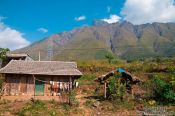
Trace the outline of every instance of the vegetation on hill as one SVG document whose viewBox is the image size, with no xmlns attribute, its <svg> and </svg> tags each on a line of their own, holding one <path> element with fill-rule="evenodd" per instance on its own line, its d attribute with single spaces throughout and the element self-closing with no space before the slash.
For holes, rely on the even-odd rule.
<svg viewBox="0 0 175 116">
<path fill-rule="evenodd" d="M 96 21 L 93 26 L 86 26 L 74 29 L 70 31 L 56 34 L 44 39 L 29 46 L 15 51 L 15 52 L 26 53 L 26 52 L 30 55 L 35 59 L 38 59 L 38 54 L 40 50 L 42 60 L 50 60 L 50 56 L 52 60 L 71 60 L 104 59 L 106 54 L 111 53 L 115 56 L 124 59 L 131 60 L 147 58 L 149 57 L 164 56 L 172 57 L 175 53 L 175 33 L 174 35 L 175 27 L 175 23 L 157 23 L 137 25 L 133 25 L 132 23 L 125 21 L 121 23 L 110 24 L 106 24 L 106 23 L 102 21 L 100 22 Z"/>
</svg>

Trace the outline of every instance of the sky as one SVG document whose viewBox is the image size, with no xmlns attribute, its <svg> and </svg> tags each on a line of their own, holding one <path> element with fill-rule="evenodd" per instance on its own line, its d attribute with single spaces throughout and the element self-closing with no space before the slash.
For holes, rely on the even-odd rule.
<svg viewBox="0 0 175 116">
<path fill-rule="evenodd" d="M 114 0 L 0 0 L 0 47 L 6 47 L 12 50 L 21 48 L 29 45 L 53 34 L 65 31 L 68 31 L 81 26 L 86 25 L 92 25 L 93 21 L 97 19 L 102 20 L 108 23 L 115 23 L 124 20 L 126 20 L 134 24 L 140 24 L 156 22 L 164 22 L 162 23 L 171 22 L 175 22 L 175 6 L 174 0 Z"/>
</svg>

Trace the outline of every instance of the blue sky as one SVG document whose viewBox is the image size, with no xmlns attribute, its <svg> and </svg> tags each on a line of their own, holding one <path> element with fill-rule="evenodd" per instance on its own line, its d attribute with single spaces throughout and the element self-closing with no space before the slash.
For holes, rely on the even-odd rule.
<svg viewBox="0 0 175 116">
<path fill-rule="evenodd" d="M 0 0 L 0 16 L 8 17 L 4 20 L 5 24 L 6 24 L 25 34 L 23 36 L 32 42 L 54 33 L 61 32 L 66 30 L 70 30 L 76 27 L 78 27 L 82 25 L 87 25 L 85 24 L 91 25 L 93 20 L 95 19 L 99 19 L 109 17 L 110 14 L 118 14 L 123 5 L 124 1 L 122 0 Z M 77 21 L 75 19 L 75 17 L 79 17 L 80 16 L 85 16 L 87 20 Z M 44 28 L 48 30 L 48 32 L 44 33 L 37 31 L 40 28 Z M 106 11 L 110 8 L 110 12 Z"/>
<path fill-rule="evenodd" d="M 160 0 L 0 0 L 0 47 L 7 47 L 13 50 L 24 47 L 28 45 L 45 37 L 47 37 L 55 33 L 71 30 L 71 29 L 85 25 L 92 25 L 93 20 L 97 19 L 105 21 L 109 23 L 115 23 L 121 20 L 126 20 L 134 24 L 140 24 L 156 22 L 164 22 L 162 23 L 171 22 L 175 22 L 175 6 L 174 0 L 162 0 L 160 3 Z"/>
</svg>

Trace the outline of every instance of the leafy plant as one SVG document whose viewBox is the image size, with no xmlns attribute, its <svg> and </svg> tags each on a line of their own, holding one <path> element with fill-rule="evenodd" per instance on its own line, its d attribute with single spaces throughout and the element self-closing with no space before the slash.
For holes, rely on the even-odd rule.
<svg viewBox="0 0 175 116">
<path fill-rule="evenodd" d="M 0 48 L 0 65 L 4 66 L 8 63 L 7 60 L 6 54 L 10 51 L 8 48 Z"/>
<path fill-rule="evenodd" d="M 69 105 L 72 106 L 79 106 L 79 103 L 77 99 L 76 100 L 76 95 L 77 95 L 75 90 L 70 90 L 68 95 L 69 99 Z"/>
<path fill-rule="evenodd" d="M 110 80 L 108 85 L 109 89 L 109 98 L 111 98 L 112 100 L 121 99 L 119 100 L 123 101 L 123 97 L 125 96 L 126 92 L 126 84 L 121 83 L 120 80 L 116 79 L 116 77 L 112 77 L 111 80 Z"/>
<path fill-rule="evenodd" d="M 111 54 L 107 54 L 106 56 L 105 54 L 105 57 L 108 61 L 110 64 L 114 58 L 115 57 Z"/>
<path fill-rule="evenodd" d="M 168 83 L 165 81 L 159 78 L 159 76 L 155 75 L 153 75 L 153 82 L 155 85 L 154 89 L 155 95 L 155 99 L 159 101 L 160 102 L 165 102 L 163 103 L 168 104 L 170 103 L 175 104 L 175 91 L 173 90 L 173 86 L 169 83 Z"/>
<path fill-rule="evenodd" d="M 46 113 L 47 111 L 45 105 L 45 103 L 39 100 L 33 100 L 32 102 L 27 104 L 26 107 L 25 107 L 22 109 L 17 113 L 19 116 L 23 116 L 27 114 L 25 113 L 28 113 L 32 115 L 43 115 L 45 111 Z"/>
</svg>

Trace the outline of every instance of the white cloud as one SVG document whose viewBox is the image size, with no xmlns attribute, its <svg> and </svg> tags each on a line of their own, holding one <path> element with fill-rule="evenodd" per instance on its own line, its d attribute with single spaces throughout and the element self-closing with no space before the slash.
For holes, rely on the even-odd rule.
<svg viewBox="0 0 175 116">
<path fill-rule="evenodd" d="M 174 0 L 140 0 L 126 0 L 126 1 L 123 8 L 122 7 L 121 15 L 124 16 L 124 20 L 130 21 L 131 22 L 135 24 L 151 23 L 154 22 L 175 22 L 175 11 Z"/>
<path fill-rule="evenodd" d="M 6 25 L 1 21 L 4 19 L 1 19 L 0 22 L 0 47 L 4 48 L 8 48 L 12 50 L 18 49 L 24 47 L 25 47 L 31 43 L 24 38 L 22 33 L 14 29 L 13 29 L 10 27 Z"/>
<path fill-rule="evenodd" d="M 83 16 L 75 17 L 76 22 L 77 21 L 81 21 L 86 19 L 86 16 L 82 15 Z"/>
<path fill-rule="evenodd" d="M 101 19 L 104 21 L 110 24 L 113 23 L 119 22 L 118 21 L 122 18 L 116 15 L 110 15 L 110 17 L 109 18 Z"/>
<path fill-rule="evenodd" d="M 44 28 L 43 29 L 42 27 L 37 29 L 39 32 L 46 33 L 48 32 L 48 29 Z"/>
</svg>

